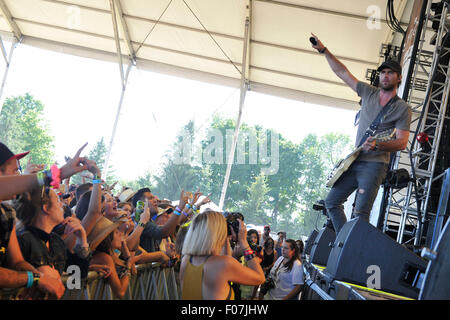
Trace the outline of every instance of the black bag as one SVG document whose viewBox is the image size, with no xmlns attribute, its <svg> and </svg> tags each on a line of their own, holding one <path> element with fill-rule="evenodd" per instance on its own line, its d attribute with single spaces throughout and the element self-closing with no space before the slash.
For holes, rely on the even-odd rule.
<svg viewBox="0 0 450 320">
<path fill-rule="evenodd" d="M 271 289 L 275 287 L 275 284 L 273 279 L 269 276 L 270 277 L 267 277 L 265 282 L 261 285 L 260 291 L 262 295 L 268 294 L 266 293 Z"/>
<path fill-rule="evenodd" d="M 275 287 L 275 282 L 273 278 L 270 275 L 266 277 L 266 281 L 261 285 L 260 292 L 262 296 L 263 296 L 271 289 Z M 275 275 L 277 275 L 277 273 L 284 260 L 284 258 L 278 265 L 276 271 L 275 270 Z"/>
</svg>

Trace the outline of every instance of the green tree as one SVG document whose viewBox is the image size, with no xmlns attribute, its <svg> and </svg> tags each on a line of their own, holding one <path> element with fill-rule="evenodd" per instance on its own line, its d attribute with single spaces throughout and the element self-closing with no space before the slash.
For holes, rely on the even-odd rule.
<svg viewBox="0 0 450 320">
<path fill-rule="evenodd" d="M 44 105 L 39 101 L 35 99 L 27 92 L 25 95 L 21 96 L 7 98 L 4 103 L 0 115 L 0 139 L 5 144 L 15 153 L 29 151 L 33 163 L 40 164 L 51 164 L 53 160 L 54 155 L 53 151 L 54 145 L 53 146 L 54 139 L 50 134 L 48 123 L 44 119 Z"/>
<path fill-rule="evenodd" d="M 178 200 L 181 190 L 190 191 L 195 191 L 199 189 L 205 190 L 201 188 L 202 174 L 202 168 L 195 164 L 194 153 L 195 125 L 194 121 L 189 121 L 180 131 L 175 141 L 165 155 L 166 162 L 161 169 L 160 174 L 153 176 L 156 184 L 152 191 L 159 197 L 174 200 Z"/>
<path fill-rule="evenodd" d="M 299 199 L 300 215 L 298 220 L 302 230 L 302 235 L 309 235 L 312 230 L 321 228 L 327 218 L 319 211 L 312 210 L 313 203 L 326 197 L 328 190 L 325 185 L 328 173 L 331 171 L 336 161 L 348 153 L 351 147 L 351 141 L 349 136 L 335 133 L 329 133 L 321 137 L 311 134 L 306 137 L 300 145 L 301 151 L 304 156 L 305 166 L 305 170 L 301 179 L 302 195 Z"/>
<path fill-rule="evenodd" d="M 267 179 L 265 175 L 261 173 L 248 188 L 248 200 L 241 203 L 235 210 L 240 211 L 245 214 L 245 218 L 247 223 L 259 224 L 263 224 L 267 221 L 268 215 L 267 207 L 268 201 L 268 196 L 269 188 L 267 184 Z"/>
<path fill-rule="evenodd" d="M 135 191 L 136 191 L 143 188 L 150 188 L 153 192 L 152 187 L 153 183 L 152 182 L 153 177 L 150 171 L 144 171 L 146 172 L 142 175 L 133 180 L 120 180 L 119 182 L 119 186 L 122 187 L 126 187 L 130 188 Z"/>
<path fill-rule="evenodd" d="M 306 136 L 298 145 L 280 135 L 260 126 L 251 127 L 243 123 L 240 129 L 240 137 L 231 172 L 226 196 L 224 209 L 243 212 L 247 223 L 262 224 L 271 224 L 273 231 L 285 230 L 290 238 L 299 238 L 307 235 L 315 228 L 320 229 L 325 219 L 321 213 L 313 210 L 312 207 L 315 202 L 325 197 L 327 190 L 325 186 L 326 178 L 336 159 L 346 153 L 349 148 L 350 138 L 341 134 L 331 133 L 321 137 L 311 134 Z M 159 196 L 177 200 L 181 188 L 187 191 L 195 191 L 198 187 L 204 194 L 212 193 L 212 200 L 218 204 L 228 162 L 227 156 L 235 126 L 234 120 L 215 117 L 207 131 L 207 136 L 200 141 L 200 147 L 203 152 L 202 163 L 198 164 L 192 161 L 176 162 L 176 143 L 184 143 L 180 136 L 166 156 L 167 160 L 160 174 L 154 177 L 157 182 L 155 190 Z M 264 161 L 271 157 L 278 164 L 276 172 L 264 173 L 268 166 Z M 255 138 L 258 146 L 257 162 L 250 145 L 256 142 L 250 140 Z M 186 125 L 193 142 L 194 128 L 193 122 Z M 264 144 L 267 148 L 267 155 L 261 157 L 260 149 Z M 274 151 L 271 147 L 273 139 L 278 139 L 278 144 Z"/>
</svg>

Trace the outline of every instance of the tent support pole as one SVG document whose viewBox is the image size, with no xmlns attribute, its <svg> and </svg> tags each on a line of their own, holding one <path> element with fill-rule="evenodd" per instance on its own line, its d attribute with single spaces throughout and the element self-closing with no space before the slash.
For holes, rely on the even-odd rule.
<svg viewBox="0 0 450 320">
<path fill-rule="evenodd" d="M 16 38 L 14 36 L 12 44 L 11 45 L 10 51 L 8 56 L 6 55 L 6 51 L 4 47 L 3 40 L 0 36 L 0 42 L 2 51 L 5 61 L 6 65 L 0 90 L 0 101 L 2 101 L 2 98 L 8 75 L 13 55 L 15 47 L 17 46 L 18 42 Z M 3 104 L 4 103 L 0 103 L 0 112 L 1 112 Z"/>
<path fill-rule="evenodd" d="M 250 45 L 251 23 L 251 10 L 252 0 L 249 0 L 247 7 L 249 11 L 249 15 L 246 17 L 245 24 L 245 29 L 244 44 L 243 55 L 242 68 L 241 79 L 240 92 L 239 111 L 235 131 L 233 137 L 233 142 L 228 159 L 226 172 L 220 198 L 219 205 L 220 210 L 223 210 L 224 203 L 230 176 L 236 148 L 241 124 L 242 113 L 245 101 L 246 94 L 249 88 L 248 76 L 250 61 Z"/>
<path fill-rule="evenodd" d="M 122 89 L 115 120 L 109 144 L 108 151 L 103 170 L 102 179 L 106 181 L 111 154 L 116 132 L 126 91 L 129 75 L 133 65 L 135 64 L 135 60 L 131 52 L 128 67 L 125 74 L 123 68 L 123 61 L 121 49 L 120 45 L 120 41 L 116 16 L 116 3 L 114 0 L 110 0 L 111 12 L 114 30 L 115 39 L 119 65 L 121 80 L 121 85 Z"/>
</svg>

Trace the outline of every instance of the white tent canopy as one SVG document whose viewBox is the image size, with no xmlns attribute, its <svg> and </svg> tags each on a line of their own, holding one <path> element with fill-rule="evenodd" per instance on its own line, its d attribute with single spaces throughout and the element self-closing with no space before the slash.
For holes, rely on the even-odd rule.
<svg viewBox="0 0 450 320">
<path fill-rule="evenodd" d="M 391 42 L 393 35 L 385 20 L 386 0 L 284 0 L 280 1 L 258 0 L 80 0 L 0 0 L 1 14 L 0 31 L 22 38 L 22 43 L 77 55 L 113 61 L 117 61 L 117 50 L 113 24 L 111 2 L 117 6 L 118 34 L 120 38 L 120 48 L 125 64 L 128 56 L 136 56 L 136 67 L 236 87 L 240 86 L 245 38 L 245 21 L 249 19 L 248 59 L 244 63 L 248 71 L 245 75 L 251 90 L 308 102 L 344 108 L 357 109 L 357 98 L 331 71 L 320 55 L 312 49 L 308 39 L 313 31 L 350 70 L 358 79 L 364 79 L 367 68 L 374 69 L 380 62 L 379 52 L 381 44 Z M 413 0 L 402 0 L 395 3 L 396 15 L 404 24 L 408 23 Z M 379 26 L 372 18 L 379 14 Z"/>
<path fill-rule="evenodd" d="M 380 50 L 382 45 L 399 41 L 384 19 L 387 0 L 285 0 L 281 1 L 259 0 L 13 0 L 0 0 L 0 34 L 12 36 L 15 41 L 38 47 L 81 56 L 111 61 L 119 61 L 122 91 L 105 166 L 107 169 L 129 73 L 133 66 L 144 69 L 234 87 L 241 89 L 238 118 L 219 205 L 222 209 L 234 156 L 246 91 L 250 90 L 306 102 L 354 110 L 358 109 L 357 97 L 330 69 L 323 57 L 312 48 L 309 41 L 310 33 L 314 32 L 323 42 L 349 69 L 359 79 L 365 80 L 367 69 L 375 69 L 383 59 Z M 401 0 L 396 2 L 395 14 L 406 29 L 415 0 Z M 8 56 L 2 44 L 2 51 L 7 65 L 4 80 L 8 72 L 12 51 Z M 0 91 L 1 96 L 5 80 Z"/>
</svg>

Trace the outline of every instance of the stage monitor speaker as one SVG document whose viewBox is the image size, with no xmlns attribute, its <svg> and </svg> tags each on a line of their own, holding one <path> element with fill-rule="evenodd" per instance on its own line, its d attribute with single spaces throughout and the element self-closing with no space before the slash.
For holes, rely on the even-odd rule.
<svg viewBox="0 0 450 320">
<path fill-rule="evenodd" d="M 435 252 L 431 252 L 428 256 L 430 260 L 426 270 L 424 282 L 418 299 L 425 300 L 450 300 L 450 225 L 450 219 L 449 217 L 444 228 L 440 234 L 435 247 Z"/>
<path fill-rule="evenodd" d="M 322 266 L 326 266 L 331 249 L 331 245 L 332 245 L 336 237 L 334 230 L 328 227 L 324 227 L 318 234 L 315 239 L 312 247 L 309 261 L 314 264 L 317 264 Z"/>
<path fill-rule="evenodd" d="M 365 220 L 360 218 L 356 218 L 348 221 L 341 229 L 334 243 L 327 262 L 327 266 L 324 272 L 334 279 L 366 287 L 417 299 L 423 281 L 427 263 L 414 253 L 398 243 Z"/>
<path fill-rule="evenodd" d="M 317 230 L 313 230 L 306 241 L 305 245 L 304 254 L 306 255 L 310 255 L 311 251 L 314 241 L 318 234 L 318 232 Z"/>
</svg>

